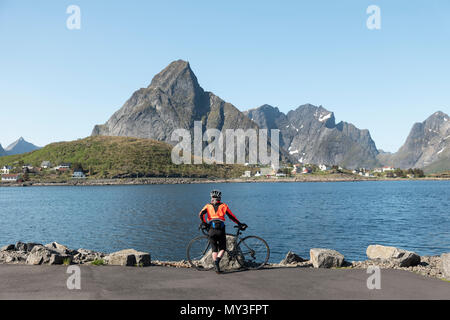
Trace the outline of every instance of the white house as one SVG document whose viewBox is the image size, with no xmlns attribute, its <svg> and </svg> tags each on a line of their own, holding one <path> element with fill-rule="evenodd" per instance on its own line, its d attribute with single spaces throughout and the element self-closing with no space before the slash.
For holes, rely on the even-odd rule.
<svg viewBox="0 0 450 320">
<path fill-rule="evenodd" d="M 0 169 L 0 173 L 3 174 L 10 174 L 10 170 L 12 170 L 12 167 L 10 166 L 4 166 L 4 167 Z"/>
<path fill-rule="evenodd" d="M 43 161 L 41 164 L 41 168 L 46 169 L 50 168 L 52 164 L 51 163 L 50 161 Z"/>
<path fill-rule="evenodd" d="M 251 171 L 245 171 L 242 177 L 247 177 L 245 178 L 251 177 Z"/>
<path fill-rule="evenodd" d="M 257 172 L 256 172 L 254 176 L 256 177 L 260 177 L 261 176 L 261 172 L 259 171 Z"/>
<path fill-rule="evenodd" d="M 73 176 L 72 174 L 72 178 L 74 178 L 81 179 L 86 178 L 85 174 L 81 171 L 74 171 Z"/>
<path fill-rule="evenodd" d="M 385 166 L 382 168 L 383 172 L 389 171 L 393 171 L 396 169 L 393 167 L 389 166 Z"/>
<path fill-rule="evenodd" d="M 21 179 L 21 175 L 19 174 L 5 174 L 1 176 L 1 180 L 4 182 L 16 182 Z"/>
<path fill-rule="evenodd" d="M 329 167 L 323 164 L 321 164 L 320 163 L 319 168 L 321 171 L 326 171 L 330 169 Z"/>
</svg>

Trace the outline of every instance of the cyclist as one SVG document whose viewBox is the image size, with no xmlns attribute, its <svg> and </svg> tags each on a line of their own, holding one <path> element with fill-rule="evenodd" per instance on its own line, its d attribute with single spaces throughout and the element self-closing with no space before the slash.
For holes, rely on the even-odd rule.
<svg viewBox="0 0 450 320">
<path fill-rule="evenodd" d="M 219 265 L 220 261 L 223 256 L 226 249 L 225 217 L 225 214 L 243 230 L 247 228 L 247 224 L 242 224 L 234 215 L 226 204 L 221 202 L 221 192 L 218 190 L 214 190 L 210 192 L 211 198 L 211 203 L 205 205 L 199 214 L 199 217 L 202 222 L 202 227 L 208 229 L 209 239 L 212 249 L 212 257 L 214 262 L 216 273 L 220 273 L 221 271 Z"/>
</svg>

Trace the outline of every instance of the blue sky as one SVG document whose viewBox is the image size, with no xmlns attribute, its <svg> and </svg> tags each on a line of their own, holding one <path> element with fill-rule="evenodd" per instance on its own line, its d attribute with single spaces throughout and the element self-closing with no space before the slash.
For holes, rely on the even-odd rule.
<svg viewBox="0 0 450 320">
<path fill-rule="evenodd" d="M 153 76 L 175 59 L 188 60 L 202 87 L 244 111 L 268 103 L 286 112 L 306 103 L 321 105 L 335 113 L 337 121 L 343 120 L 369 130 L 378 148 L 394 152 L 403 144 L 413 124 L 424 120 L 438 109 L 450 114 L 450 4 L 449 0 L 417 1 L 346 0 L 330 1 L 109 1 L 54 0 L 40 1 L 0 0 L 0 101 L 1 111 L 0 142 L 4 147 L 20 136 L 38 145 L 87 137 L 95 124 L 103 123 L 139 88 L 148 86 Z M 81 8 L 81 30 L 70 30 L 66 28 L 67 7 L 73 4 Z M 381 30 L 370 30 L 366 27 L 367 7 L 374 4 L 381 8 Z"/>
</svg>

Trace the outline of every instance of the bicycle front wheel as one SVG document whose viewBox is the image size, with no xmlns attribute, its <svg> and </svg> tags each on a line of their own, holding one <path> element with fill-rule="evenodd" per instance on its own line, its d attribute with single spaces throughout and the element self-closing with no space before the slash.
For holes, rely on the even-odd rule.
<svg viewBox="0 0 450 320">
<path fill-rule="evenodd" d="M 265 240 L 259 237 L 255 236 L 249 236 L 242 239 L 238 244 L 240 256 L 238 260 L 242 267 L 255 270 L 262 268 L 266 264 L 269 259 L 270 254 L 270 250 L 268 245 Z"/>
<path fill-rule="evenodd" d="M 200 271 L 206 271 L 210 270 L 214 267 L 214 263 L 212 259 L 211 251 L 211 247 L 210 245 L 208 236 L 200 236 L 191 240 L 187 248 L 187 259 L 190 265 Z"/>
</svg>

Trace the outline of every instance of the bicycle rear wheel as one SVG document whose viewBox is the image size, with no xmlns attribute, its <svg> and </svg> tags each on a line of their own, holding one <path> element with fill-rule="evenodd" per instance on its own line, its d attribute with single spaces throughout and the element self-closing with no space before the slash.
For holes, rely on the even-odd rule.
<svg viewBox="0 0 450 320">
<path fill-rule="evenodd" d="M 206 271 L 210 270 L 214 267 L 214 263 L 212 259 L 212 255 L 210 254 L 211 250 L 211 246 L 210 245 L 208 236 L 200 236 L 191 240 L 187 248 L 187 259 L 192 267 L 194 267 L 200 271 Z"/>
<path fill-rule="evenodd" d="M 255 236 L 249 236 L 244 238 L 238 243 L 238 247 L 240 252 L 240 257 L 238 260 L 242 267 L 255 270 L 262 268 L 266 264 L 269 259 L 270 254 L 270 250 L 268 245 L 265 240 L 259 237 Z"/>
</svg>

